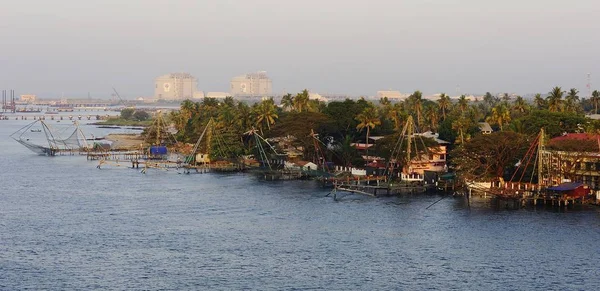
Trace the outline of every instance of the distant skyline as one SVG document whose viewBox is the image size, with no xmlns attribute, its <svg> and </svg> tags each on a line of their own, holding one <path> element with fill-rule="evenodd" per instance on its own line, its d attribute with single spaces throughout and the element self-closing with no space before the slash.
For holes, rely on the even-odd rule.
<svg viewBox="0 0 600 291">
<path fill-rule="evenodd" d="M 174 72 L 189 72 L 198 79 L 198 89 L 204 91 L 228 91 L 230 78 L 250 72 L 266 71 L 273 82 L 273 93 L 298 92 L 305 88 L 322 94 L 375 95 L 378 90 L 398 90 L 406 94 L 419 89 L 427 95 L 442 92 L 455 95 L 458 86 L 461 93 L 506 92 L 523 94 L 548 92 L 554 86 L 579 89 L 581 98 L 587 96 L 587 74 L 591 72 L 592 90 L 600 88 L 600 39 L 596 38 L 600 27 L 600 2 L 593 0 L 566 1 L 562 0 L 494 1 L 466 0 L 343 1 L 339 0 L 319 1 L 233 0 L 211 1 L 178 0 L 168 2 L 155 0 L 99 1 L 59 0 L 24 0 L 4 3 L 0 12 L 0 90 L 14 89 L 17 94 L 36 94 L 42 97 L 86 97 L 88 92 L 95 98 L 110 98 L 113 86 L 126 98 L 153 95 L 155 77 Z"/>
</svg>

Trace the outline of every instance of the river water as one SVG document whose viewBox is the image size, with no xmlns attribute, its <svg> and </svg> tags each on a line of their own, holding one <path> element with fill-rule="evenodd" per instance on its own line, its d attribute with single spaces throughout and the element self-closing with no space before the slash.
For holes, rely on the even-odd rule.
<svg viewBox="0 0 600 291">
<path fill-rule="evenodd" d="M 596 290 L 600 285 L 600 210 L 593 207 L 565 211 L 539 210 L 495 211 L 484 202 L 478 202 L 468 207 L 462 198 L 447 197 L 428 209 L 424 209 L 443 196 L 419 195 L 375 199 L 353 195 L 344 196 L 337 202 L 326 196 L 328 191 L 309 181 L 262 182 L 246 174 L 179 174 L 175 171 L 148 171 L 146 175 L 125 166 L 96 169 L 96 163 L 86 161 L 85 157 L 44 157 L 35 155 L 8 137 L 28 121 L 0 121 L 0 164 L 2 168 L 0 198 L 0 290 L 40 289 L 65 290 L 111 289 L 176 290 L 423 290 Z M 84 131 L 99 131 L 92 126 L 84 126 Z"/>
</svg>

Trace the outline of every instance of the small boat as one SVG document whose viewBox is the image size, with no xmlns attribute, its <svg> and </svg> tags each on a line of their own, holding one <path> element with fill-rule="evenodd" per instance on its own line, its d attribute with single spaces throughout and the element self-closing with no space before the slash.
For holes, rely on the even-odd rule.
<svg viewBox="0 0 600 291">
<path fill-rule="evenodd" d="M 46 111 L 45 114 L 58 114 L 58 112 L 54 111 Z"/>
<path fill-rule="evenodd" d="M 43 130 L 39 129 L 31 129 L 31 132 L 40 132 Z"/>
</svg>

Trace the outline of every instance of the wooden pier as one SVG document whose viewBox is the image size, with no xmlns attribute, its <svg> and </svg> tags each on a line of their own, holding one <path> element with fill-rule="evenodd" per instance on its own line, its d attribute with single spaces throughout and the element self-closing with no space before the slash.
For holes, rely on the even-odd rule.
<svg viewBox="0 0 600 291">
<path fill-rule="evenodd" d="M 337 192 L 339 191 L 360 194 L 375 197 L 408 194 L 424 193 L 429 189 L 433 189 L 434 185 L 428 185 L 424 183 L 403 181 L 388 183 L 388 180 L 386 176 L 368 176 L 364 177 L 327 178 L 321 180 L 334 188 L 332 192 L 334 195 L 334 199 L 337 198 Z"/>
<path fill-rule="evenodd" d="M 538 185 L 529 183 L 515 183 L 507 182 L 502 185 L 494 184 L 489 188 L 484 188 L 472 187 L 467 189 L 465 194 L 469 203 L 473 195 L 476 195 L 485 198 L 490 198 L 495 208 L 500 209 L 504 208 L 509 209 L 518 209 L 522 208 L 544 206 L 542 207 L 563 208 L 570 207 L 577 205 L 591 204 L 594 199 L 584 197 L 575 197 L 567 195 L 558 195 L 549 193 L 543 188 Z"/>
<path fill-rule="evenodd" d="M 87 160 L 101 160 L 120 161 L 143 160 L 148 158 L 147 154 L 140 151 L 107 151 L 95 152 L 91 151 L 86 153 Z"/>
</svg>

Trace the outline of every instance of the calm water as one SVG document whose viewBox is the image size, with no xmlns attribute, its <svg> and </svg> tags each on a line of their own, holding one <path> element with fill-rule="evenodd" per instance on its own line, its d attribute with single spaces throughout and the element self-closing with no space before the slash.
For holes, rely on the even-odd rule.
<svg viewBox="0 0 600 291">
<path fill-rule="evenodd" d="M 135 170 L 115 167 L 97 170 L 94 163 L 79 157 L 39 157 L 9 139 L 8 135 L 26 123 L 26 121 L 0 121 L 0 164 L 2 168 L 0 198 L 0 290 L 34 289 L 86 289 L 236 290 L 242 289 L 343 290 L 418 290 L 422 289 L 463 290 L 597 290 L 600 285 L 600 211 L 596 208 L 558 212 L 544 210 L 494 211 L 481 202 L 468 209 L 461 198 L 448 198 L 425 210 L 441 196 L 425 195 L 374 199 L 357 196 L 346 196 L 338 202 L 324 196 L 329 192 L 310 182 L 264 183 L 246 175 L 182 175 L 175 172 L 150 172 L 144 176 Z"/>
</svg>

